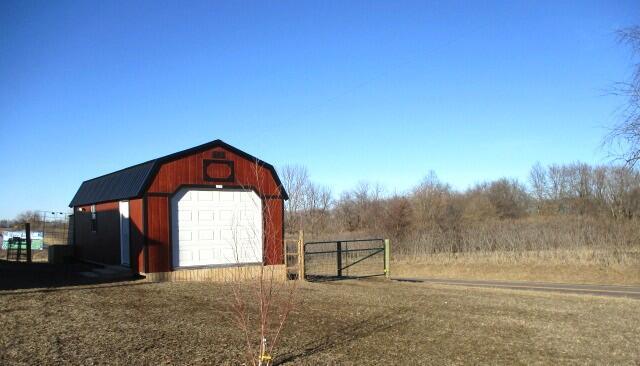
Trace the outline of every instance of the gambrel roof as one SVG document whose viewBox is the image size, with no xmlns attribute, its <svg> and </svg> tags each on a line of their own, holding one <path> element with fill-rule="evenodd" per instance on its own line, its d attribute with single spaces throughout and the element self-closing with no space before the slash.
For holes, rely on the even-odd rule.
<svg viewBox="0 0 640 366">
<path fill-rule="evenodd" d="M 276 171 L 272 165 L 263 161 L 218 139 L 186 150 L 155 159 L 85 181 L 81 185 L 69 205 L 71 207 L 113 201 L 123 200 L 140 197 L 144 194 L 160 166 L 165 163 L 200 151 L 218 147 L 228 150 L 269 170 L 280 190 L 283 199 L 288 199 L 288 195 L 281 183 Z"/>
</svg>

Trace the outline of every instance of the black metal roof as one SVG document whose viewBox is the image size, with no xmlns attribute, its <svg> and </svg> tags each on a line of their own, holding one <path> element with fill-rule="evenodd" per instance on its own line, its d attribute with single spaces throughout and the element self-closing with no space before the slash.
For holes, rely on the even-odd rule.
<svg viewBox="0 0 640 366">
<path fill-rule="evenodd" d="M 164 163 L 199 151 L 217 147 L 222 147 L 258 164 L 270 170 L 276 183 L 279 187 L 283 199 L 288 199 L 288 195 L 283 186 L 273 166 L 220 140 L 214 141 L 185 150 L 139 164 L 85 181 L 81 185 L 69 205 L 71 207 L 133 198 L 142 196 L 148 187 L 160 166 Z"/>
</svg>

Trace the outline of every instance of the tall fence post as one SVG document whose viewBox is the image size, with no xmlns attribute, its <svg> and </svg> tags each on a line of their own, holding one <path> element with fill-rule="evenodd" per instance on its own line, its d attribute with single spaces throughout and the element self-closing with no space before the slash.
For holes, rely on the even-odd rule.
<svg viewBox="0 0 640 366">
<path fill-rule="evenodd" d="M 342 277 L 342 242 L 338 241 L 337 242 L 336 248 L 337 253 L 336 257 L 337 263 L 337 275 L 338 277 Z"/>
<path fill-rule="evenodd" d="M 18 238 L 14 238 L 13 243 L 15 247 L 16 242 L 17 240 L 17 248 L 13 249 L 15 250 L 15 259 L 18 263 L 19 262 L 22 256 L 22 238 L 20 237 L 16 237 Z"/>
<path fill-rule="evenodd" d="M 298 279 L 301 280 L 305 280 L 305 258 L 304 247 L 304 234 L 303 230 L 299 230 L 298 249 Z"/>
<path fill-rule="evenodd" d="M 390 240 L 385 238 L 384 243 L 384 270 L 385 276 L 386 278 L 390 278 Z"/>
<path fill-rule="evenodd" d="M 287 240 L 285 238 L 283 241 L 283 255 L 284 259 L 285 273 L 286 271 L 288 276 L 288 270 L 287 270 L 289 266 L 288 253 L 289 253 Z"/>
<path fill-rule="evenodd" d="M 32 261 L 32 249 L 31 240 L 30 223 L 25 223 L 26 243 L 27 259 L 27 263 L 31 263 Z"/>
</svg>

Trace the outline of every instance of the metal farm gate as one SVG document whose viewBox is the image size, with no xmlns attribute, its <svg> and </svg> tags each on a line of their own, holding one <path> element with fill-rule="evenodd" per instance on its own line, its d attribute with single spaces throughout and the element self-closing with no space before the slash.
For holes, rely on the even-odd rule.
<svg viewBox="0 0 640 366">
<path fill-rule="evenodd" d="M 358 278 L 389 275 L 389 241 L 384 239 L 360 239 L 356 240 L 318 241 L 304 243 L 304 276 L 306 280 L 313 281 L 333 280 L 351 278 Z"/>
</svg>

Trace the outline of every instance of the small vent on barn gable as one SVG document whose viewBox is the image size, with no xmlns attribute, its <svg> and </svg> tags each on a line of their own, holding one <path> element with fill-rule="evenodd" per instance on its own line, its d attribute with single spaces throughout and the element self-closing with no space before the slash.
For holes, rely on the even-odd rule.
<svg viewBox="0 0 640 366">
<path fill-rule="evenodd" d="M 212 156 L 213 159 L 224 159 L 226 156 L 225 152 L 223 151 L 213 151 Z"/>
</svg>

